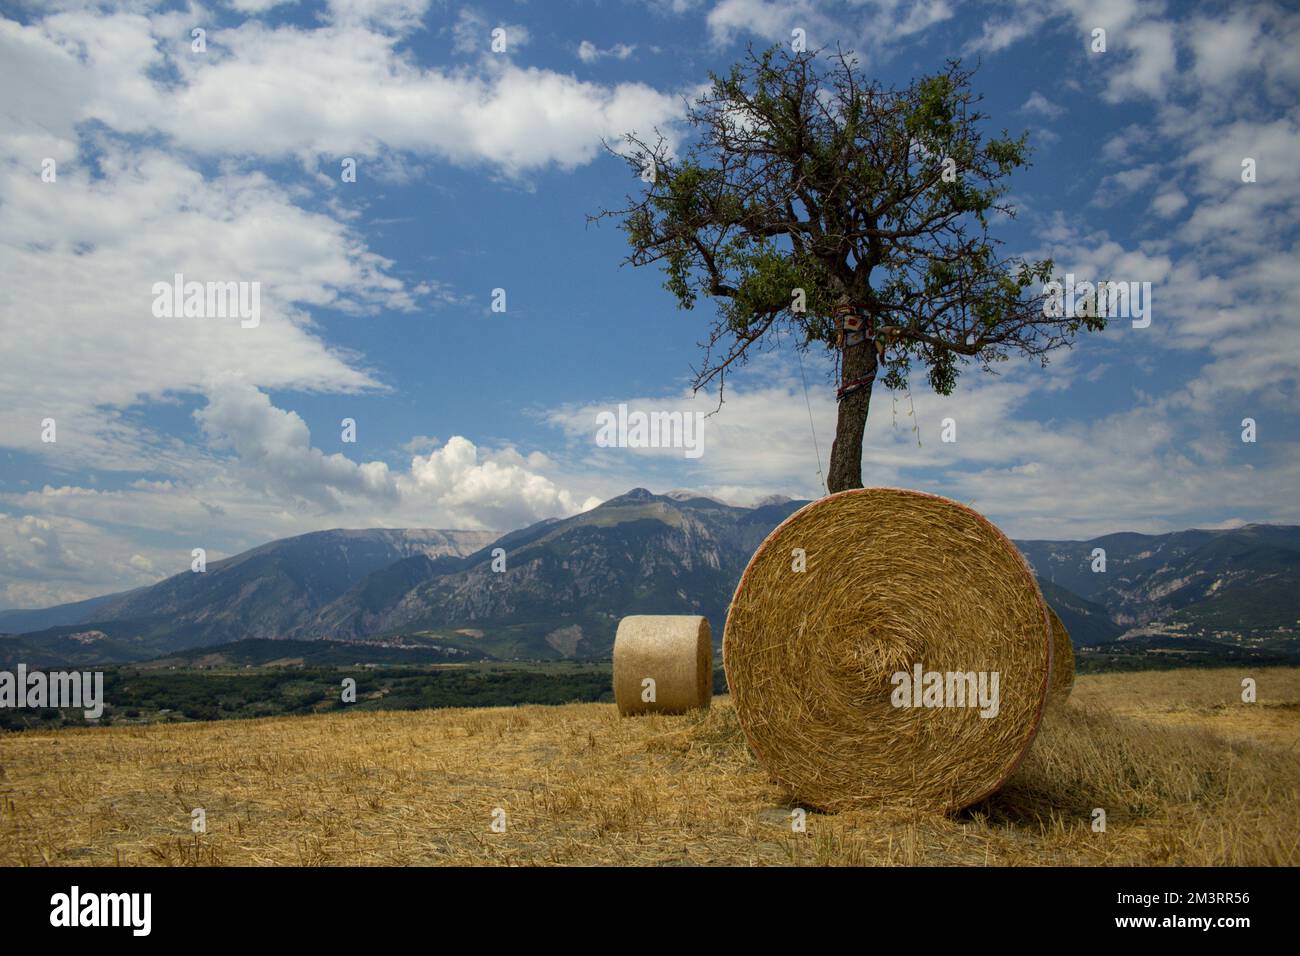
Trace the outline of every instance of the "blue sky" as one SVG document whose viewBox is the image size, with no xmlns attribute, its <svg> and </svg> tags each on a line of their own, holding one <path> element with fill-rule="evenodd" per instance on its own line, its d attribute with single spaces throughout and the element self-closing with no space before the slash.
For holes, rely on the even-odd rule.
<svg viewBox="0 0 1300 956">
<path fill-rule="evenodd" d="M 694 0 L 460 4 L 421 0 L 0 3 L 0 322 L 5 358 L 0 394 L 0 607 L 39 606 L 149 583 L 186 568 L 193 546 L 219 557 L 285 535 L 342 525 L 507 529 L 580 510 L 635 486 L 696 489 L 744 505 L 770 494 L 817 495 L 814 429 L 824 468 L 836 415 L 826 355 L 806 355 L 807 404 L 794 352 L 765 354 L 728 382 L 728 402 L 705 426 L 704 452 L 597 447 L 595 415 L 618 407 L 712 411 L 717 397 L 689 393 L 711 306 L 681 313 L 653 270 L 621 267 L 626 242 L 611 222 L 591 228 L 585 218 L 640 185 L 600 144 L 657 127 L 683 145 L 682 101 L 752 44 L 785 43 L 801 27 L 812 45 L 855 49 L 867 74 L 898 86 L 958 55 L 981 65 L 974 81 L 994 128 L 1030 131 L 1035 165 L 1011 180 L 1018 218 L 994 226 L 1010 252 L 1055 258 L 1060 273 L 1153 283 L 1151 328 L 1118 321 L 1043 368 L 1020 360 L 991 375 L 969 368 L 952 397 L 876 390 L 867 435 L 864 481 L 943 493 L 977 506 L 1016 537 L 1063 537 L 1300 520 L 1296 238 L 1300 141 L 1300 17 L 1275 5 L 1021 0 L 1011 3 Z M 152 316 L 151 286 L 179 272 L 200 280 L 260 282 L 262 323 Z M 342 158 L 357 160 L 357 183 L 340 182 Z M 341 442 L 341 419 L 357 420 L 357 442 Z M 1257 182 L 1241 182 L 1242 158 L 1256 159 Z M 506 289 L 507 312 L 489 311 L 494 288 Z M 1108 31 L 1104 54 L 1088 49 L 1096 27 Z M 1258 441 L 1241 442 L 1245 417 L 1257 420 Z M 956 421 L 956 443 L 939 441 L 944 418 Z M 206 29 L 206 51 L 191 50 L 193 28 Z M 57 442 L 41 441 L 44 419 L 56 420 Z M 490 49 L 496 27 L 505 29 L 506 52 Z M 55 160 L 56 181 L 41 180 L 44 160 Z"/>
</svg>

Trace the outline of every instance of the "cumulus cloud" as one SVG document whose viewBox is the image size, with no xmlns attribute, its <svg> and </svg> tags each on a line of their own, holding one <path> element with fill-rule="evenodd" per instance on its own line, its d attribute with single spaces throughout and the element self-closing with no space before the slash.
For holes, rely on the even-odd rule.
<svg viewBox="0 0 1300 956">
<path fill-rule="evenodd" d="M 296 413 L 275 408 L 266 394 L 242 381 L 224 380 L 209 388 L 207 406 L 195 413 L 213 447 L 233 449 L 237 457 L 237 466 L 264 490 L 285 499 L 307 498 L 326 511 L 338 511 L 340 493 L 362 496 L 371 500 L 397 502 L 397 488 L 384 462 L 355 463 L 340 453 L 327 455 L 312 446 L 308 426 Z"/>
<path fill-rule="evenodd" d="M 1189 388 L 1161 396 L 1139 396 L 1113 412 L 1097 415 L 1092 405 L 1098 390 L 1076 352 L 1065 352 L 1047 369 L 1019 361 L 996 377 L 970 369 L 952 396 L 942 397 L 922 388 L 900 395 L 877 389 L 865 435 L 863 478 L 867 485 L 913 487 L 972 503 L 1014 536 L 1047 538 L 1086 537 L 1123 529 L 1154 533 L 1204 525 L 1205 520 L 1300 521 L 1300 503 L 1285 490 L 1300 480 L 1295 444 L 1275 438 L 1267 448 L 1243 444 L 1231 416 L 1210 429 Z M 588 474 L 615 488 L 639 483 L 660 490 L 685 485 L 737 504 L 750 504 L 774 491 L 805 498 L 820 496 L 837 412 L 827 362 L 809 354 L 807 399 L 798 372 L 776 356 L 761 360 L 728 382 L 727 401 L 707 423 L 703 456 L 686 466 L 674 452 L 596 447 L 595 414 L 617 402 L 555 408 L 548 417 L 570 437 L 570 452 Z M 672 394 L 621 397 L 631 408 L 716 410 L 717 397 Z M 1045 420 L 1033 414 L 1035 406 L 1052 393 L 1072 396 L 1074 412 Z M 956 425 L 956 442 L 942 442 L 943 422 L 951 417 Z M 1123 356 L 1123 345 L 1102 349 Z M 1188 434 L 1201 436 L 1198 445 L 1189 445 Z"/>
<path fill-rule="evenodd" d="M 0 553 L 5 558 L 0 581 L 0 607 L 42 606 L 152 582 L 187 568 L 191 547 L 203 546 L 212 558 L 241 551 L 267 540 L 330 527 L 400 526 L 508 531 L 545 518 L 564 517 L 595 506 L 604 497 L 574 490 L 582 481 L 540 451 L 525 454 L 512 447 L 485 449 L 461 435 L 412 456 L 404 467 L 377 460 L 365 461 L 319 449 L 301 415 L 275 405 L 267 394 L 243 381 L 227 379 L 210 383 L 207 404 L 194 413 L 206 444 L 200 453 L 190 450 L 177 478 L 135 481 L 115 490 L 49 484 L 38 491 L 0 493 L 0 503 L 14 513 L 0 515 Z M 139 540 L 121 534 L 123 528 L 137 529 Z"/>
<path fill-rule="evenodd" d="M 600 499 L 590 497 L 581 501 L 545 476 L 532 471 L 519 462 L 516 453 L 507 452 L 500 456 L 483 455 L 471 440 L 455 435 L 442 448 L 412 459 L 409 476 L 402 479 L 403 493 L 414 498 L 429 498 L 452 515 L 462 516 L 475 527 L 513 528 L 547 517 L 567 516 L 595 506 Z"/>
<path fill-rule="evenodd" d="M 325 525 L 508 528 L 573 513 L 632 486 L 691 487 L 745 504 L 769 493 L 818 494 L 836 411 L 821 359 L 809 355 L 810 397 L 788 365 L 750 367 L 705 427 L 704 454 L 597 447 L 595 413 L 623 403 L 667 410 L 714 412 L 716 398 L 686 394 L 609 396 L 545 413 L 565 442 L 550 455 L 480 442 L 433 423 L 446 438 L 412 437 L 402 458 L 369 461 L 319 448 L 291 393 L 379 391 L 386 385 L 361 356 L 330 347 L 311 315 L 322 308 L 357 314 L 459 301 L 439 279 L 403 284 L 394 263 L 368 248 L 356 214 L 254 170 L 286 159 L 336 185 L 322 165 L 349 154 L 396 182 L 440 162 L 516 177 L 591 162 L 603 137 L 673 124 L 680 101 L 643 83 L 596 84 L 485 52 L 494 24 L 472 7 L 436 34 L 428 0 L 336 0 L 309 27 L 273 25 L 274 16 L 211 30 L 207 55 L 188 54 L 188 14 L 70 4 L 22 23 L 0 17 L 0 239 L 0 333 L 14 353 L 39 359 L 12 364 L 0 382 L 0 442 L 65 473 L 91 468 L 142 476 L 105 491 L 83 476 L 0 495 L 0 606 L 35 606 L 143 584 L 185 568 L 192 545 L 218 555 Z M 1016 535 L 1050 537 L 1259 520 L 1296 520 L 1297 450 L 1285 427 L 1299 411 L 1300 330 L 1285 308 L 1300 292 L 1292 232 L 1300 187 L 1288 171 L 1300 142 L 1294 95 L 1300 80 L 1300 18 L 1265 3 L 1168 21 L 1164 7 L 1115 2 L 1021 0 L 1012 12 L 988 18 L 970 48 L 995 53 L 1055 28 L 1074 32 L 1082 64 L 1091 27 L 1108 28 L 1106 63 L 1072 88 L 1143 112 L 1100 149 L 1099 203 L 1066 216 L 1039 202 L 1038 251 L 1080 276 L 1153 281 L 1154 325 L 1141 333 L 1122 324 L 1087 340 L 1089 368 L 1064 353 L 1046 373 L 1018 363 L 998 378 L 970 372 L 953 397 L 877 392 L 867 434 L 866 481 L 921 487 L 975 503 Z M 807 29 L 810 47 L 842 42 L 868 50 L 946 21 L 946 2 L 815 4 L 719 0 L 705 14 L 711 40 L 720 45 L 754 36 L 786 43 L 794 26 Z M 230 323 L 154 319 L 149 289 L 178 270 L 197 280 L 260 280 L 264 318 L 257 330 Z M 1099 376 L 1171 359 L 1188 363 L 1183 384 L 1158 397 L 1135 390 L 1097 410 Z M 200 402 L 189 437 L 148 428 L 140 411 L 181 398 Z M 1159 216 L 1119 239 L 1087 220 L 1120 201 Z M 425 30 L 467 56 L 455 67 L 423 65 L 409 40 Z M 631 58 L 633 46 L 581 42 L 581 61 Z M 1022 109 L 1050 120 L 1062 114 L 1050 88 L 1030 94 Z M 1255 416 L 1267 441 L 1244 446 L 1236 422 Z M 1075 406 L 1057 417 L 1041 413 L 1043 400 L 1065 394 Z M 227 8 L 264 14 L 275 0 L 231 0 Z M 39 421 L 58 418 L 60 443 L 39 442 Z M 46 156 L 59 162 L 57 186 L 35 174 Z M 937 440 L 943 417 L 957 420 L 957 444 Z M 1260 182 L 1242 184 L 1240 160 L 1255 158 Z M 664 0 L 669 15 L 698 8 L 689 0 Z M 512 50 L 529 39 L 508 26 Z"/>
<path fill-rule="evenodd" d="M 215 34 L 209 56 L 190 56 L 168 17 L 74 8 L 23 24 L 0 17 L 0 111 L 0 203 L 5 207 L 5 282 L 0 291 L 0 333 L 13 348 L 41 359 L 12 370 L 0 385 L 0 443 L 41 454 L 78 455 L 82 465 L 133 467 L 141 440 L 111 412 L 171 393 L 201 391 L 208 369 L 235 368 L 258 387 L 353 391 L 380 385 L 355 359 L 325 346 L 310 324 L 310 309 L 324 307 L 354 312 L 413 309 L 423 302 L 456 300 L 436 279 L 408 288 L 390 274 L 391 261 L 370 252 L 345 214 L 301 208 L 293 191 L 261 174 L 233 168 L 207 175 L 183 155 L 139 143 L 134 135 L 158 133 L 203 155 L 301 156 L 374 152 L 384 145 L 521 170 L 551 163 L 574 166 L 595 156 L 601 137 L 666 118 L 669 99 L 638 83 L 609 88 L 541 70 L 498 65 L 484 73 L 425 70 L 395 50 L 396 34 L 417 26 L 426 2 L 332 3 L 324 26 L 306 30 L 251 22 Z M 257 330 L 211 320 L 157 320 L 148 312 L 150 288 L 180 272 L 190 280 L 259 282 L 264 316 Z M 42 448 L 37 423 L 56 417 L 64 444 Z M 57 162 L 57 183 L 44 183 L 37 175 L 46 156 Z M 115 355 L 112 376 L 98 374 L 96 356 Z"/>
<path fill-rule="evenodd" d="M 123 541 L 120 536 L 91 523 L 59 515 L 19 515 L 0 512 L 0 565 L 4 566 L 0 580 L 0 607 L 8 609 L 42 607 L 65 601 L 83 599 L 118 590 L 155 583 L 162 576 L 155 572 L 150 559 L 138 553 L 137 546 Z"/>
<path fill-rule="evenodd" d="M 0 289 L 0 336 L 29 361 L 12 366 L 0 382 L 0 444 L 55 458 L 66 464 L 135 468 L 152 456 L 107 409 L 123 409 L 170 393 L 200 392 L 213 369 L 240 369 L 249 381 L 265 387 L 354 391 L 379 387 L 376 380 L 347 357 L 325 346 L 311 326 L 307 310 L 314 307 L 410 310 L 416 300 L 388 272 L 391 262 L 366 250 L 353 229 L 334 218 L 293 205 L 283 189 L 260 174 L 229 173 L 209 179 L 169 155 L 104 141 L 98 159 L 64 165 L 56 183 L 45 183 L 16 159 L 0 164 L 0 202 L 5 206 L 5 283 Z M 172 281 L 178 272 L 190 280 L 259 282 L 262 317 L 257 328 L 242 328 L 239 319 L 155 318 L 152 309 L 154 283 Z M 42 444 L 38 425 L 46 416 L 57 419 L 59 443 Z M 111 371 L 104 366 L 103 356 L 112 356 Z"/>
<path fill-rule="evenodd" d="M 540 452 L 525 456 L 512 448 L 484 452 L 465 436 L 452 436 L 442 446 L 412 457 L 406 472 L 393 472 L 384 461 L 355 461 L 342 453 L 327 454 L 313 445 L 309 428 L 297 413 L 276 407 L 265 393 L 239 380 L 224 380 L 210 387 L 207 406 L 195 413 L 214 452 L 234 452 L 227 465 L 247 490 L 265 493 L 277 501 L 306 502 L 315 514 L 354 514 L 376 512 L 413 519 L 418 524 L 506 531 L 544 518 L 567 516 L 594 506 L 600 499 L 576 496 L 542 472 L 554 469 L 554 463 Z"/>
<path fill-rule="evenodd" d="M 377 158 L 387 151 L 411 152 L 466 166 L 487 164 L 515 176 L 552 165 L 570 169 L 594 159 L 603 140 L 657 127 L 670 129 L 682 110 L 677 98 L 637 82 L 605 86 L 548 70 L 516 66 L 508 57 L 488 54 L 469 67 L 424 68 L 400 45 L 416 4 L 352 3 L 340 5 L 331 22 L 311 30 L 269 25 L 255 19 L 210 34 L 208 53 L 194 56 L 164 18 L 82 11 L 57 14 L 26 25 L 0 19 L 0 59 L 7 78 L 3 103 L 18 115 L 23 136 L 74 140 L 74 124 L 94 119 L 124 134 L 161 134 L 180 147 L 200 154 L 299 160 L 313 167 L 321 157 L 356 156 Z M 488 22 L 463 11 L 454 31 L 456 44 L 487 43 Z M 527 41 L 527 30 L 510 27 L 511 49 Z"/>
<path fill-rule="evenodd" d="M 980 35 L 966 44 L 968 54 L 998 53 L 1058 26 L 1077 35 L 1080 62 L 1090 61 L 1105 68 L 1091 71 L 1101 85 L 1103 98 L 1114 104 L 1131 100 L 1162 103 L 1177 95 L 1191 95 L 1239 110 L 1249 105 L 1238 96 L 1246 89 L 1272 96 L 1300 82 L 1300 61 L 1290 53 L 1300 39 L 1300 17 L 1280 4 L 1252 3 L 1236 5 L 1227 12 L 1201 13 L 1175 20 L 1168 16 L 1179 8 L 1166 4 L 1147 4 L 1126 0 L 1013 0 L 1010 9 L 987 18 Z M 1090 53 L 1093 29 L 1106 30 L 1106 53 Z"/>
<path fill-rule="evenodd" d="M 673 123 L 681 108 L 676 98 L 639 83 L 601 85 L 490 54 L 453 68 L 421 65 L 408 40 L 430 26 L 428 0 L 330 0 L 306 26 L 275 22 L 273 0 L 233 0 L 224 11 L 256 15 L 241 22 L 213 18 L 205 54 L 190 51 L 191 12 L 143 5 L 60 4 L 18 20 L 0 15 L 0 263 L 0 338 L 25 361 L 12 363 L 0 383 L 0 444 L 63 475 L 90 469 L 127 475 L 107 491 L 59 479 L 35 492 L 5 482 L 3 500 L 18 513 L 0 586 L 0 603 L 16 605 L 87 596 L 116 574 L 119 587 L 173 571 L 196 538 L 215 554 L 332 523 L 507 527 L 589 505 L 540 471 L 554 465 L 534 456 L 457 444 L 412 446 L 427 455 L 417 475 L 383 461 L 356 461 L 315 448 L 303 418 L 272 403 L 267 391 L 377 393 L 387 387 L 362 356 L 328 345 L 313 315 L 320 309 L 357 315 L 463 304 L 464 298 L 438 277 L 408 284 L 396 277 L 395 263 L 369 249 L 361 215 L 318 191 L 337 188 L 337 157 L 356 156 L 372 175 L 399 182 L 421 175 L 425 162 L 448 162 L 515 177 L 549 167 L 572 169 L 597 157 L 602 139 Z M 180 274 L 188 281 L 258 283 L 262 315 L 256 329 L 220 319 L 160 318 L 152 313 L 153 286 Z M 198 398 L 194 435 L 149 424 L 151 410 Z M 107 527 L 127 543 L 106 548 L 108 572 L 67 542 L 111 540 Z M 281 159 L 304 166 L 307 186 L 262 170 Z M 471 8 L 458 21 L 461 40 L 487 21 Z M 41 442 L 42 421 L 57 421 L 57 443 Z M 528 42 L 526 29 L 507 27 L 512 50 Z M 527 492 L 512 506 L 501 489 L 512 482 Z M 47 158 L 58 173 L 53 183 L 40 178 Z M 141 545 L 171 535 L 175 548 Z M 46 590 L 29 583 L 45 574 Z"/>
<path fill-rule="evenodd" d="M 1138 230 L 1139 239 L 1122 245 L 1102 228 L 1089 228 L 1080 217 L 1053 216 L 1040 224 L 1039 235 L 1062 273 L 1069 267 L 1079 276 L 1149 280 L 1155 284 L 1153 323 L 1133 357 L 1179 354 L 1195 362 L 1184 383 L 1159 405 L 1159 414 L 1184 415 L 1187 432 L 1203 431 L 1205 418 L 1228 408 L 1264 409 L 1287 420 L 1300 409 L 1296 388 L 1300 357 L 1300 334 L 1287 306 L 1300 295 L 1300 275 L 1286 264 L 1294 258 L 1296 209 L 1300 207 L 1300 180 L 1261 171 L 1287 169 L 1300 145 L 1300 122 L 1293 108 L 1300 85 L 1300 64 L 1286 46 L 1300 39 L 1300 14 L 1269 3 L 1245 4 L 1226 13 L 1198 14 L 1177 21 L 1167 18 L 1170 8 L 1121 2 L 1098 5 L 1077 0 L 1052 5 L 1041 0 L 1020 0 L 1013 18 L 1031 22 L 1061 22 L 1084 40 L 1093 26 L 1107 28 L 1108 53 L 1078 55 L 1114 57 L 1096 77 L 1103 99 L 1145 110 L 1143 122 L 1131 124 L 1104 144 L 1099 157 L 1116 168 L 1101 179 L 1093 205 L 1107 208 L 1139 196 L 1162 221 Z M 1254 159 L 1258 181 L 1243 182 L 1243 161 Z M 1294 453 L 1284 441 L 1271 447 Z"/>
</svg>

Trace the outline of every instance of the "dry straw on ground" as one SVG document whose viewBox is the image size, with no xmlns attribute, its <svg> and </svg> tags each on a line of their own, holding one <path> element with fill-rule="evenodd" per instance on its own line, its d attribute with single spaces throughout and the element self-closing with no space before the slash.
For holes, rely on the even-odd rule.
<svg viewBox="0 0 1300 956">
<path fill-rule="evenodd" d="M 688 715 L 621 719 L 612 704 L 340 713 L 288 718 L 0 733 L 0 865 L 724 864 L 729 865 L 1296 865 L 1300 828 L 1300 669 L 1171 671 L 1079 676 L 1070 701 L 1049 709 L 1029 756 L 997 795 L 954 816 L 881 807 L 829 815 L 808 812 L 806 833 L 791 830 L 794 805 L 751 756 L 728 696 Z M 1258 680 L 1259 703 L 1241 702 L 1241 679 Z M 191 810 L 207 809 L 207 833 L 191 833 Z M 508 812 L 506 833 L 490 830 L 498 806 Z M 1107 831 L 1092 830 L 1094 808 L 1106 809 Z"/>
<path fill-rule="evenodd" d="M 1052 633 L 1052 645 L 1053 649 L 1051 673 L 1048 694 L 1048 703 L 1059 704 L 1068 699 L 1074 684 L 1074 655 L 1070 635 L 1055 611 L 1048 607 L 1048 612 Z"/>
<path fill-rule="evenodd" d="M 712 694 L 712 640 L 708 620 L 701 616 L 673 615 L 634 615 L 621 619 L 616 635 L 613 653 L 613 678 L 615 697 L 620 713 L 626 715 L 649 713 L 678 714 L 697 708 L 708 708 Z M 646 678 L 654 681 L 654 701 L 646 701 Z"/>
<path fill-rule="evenodd" d="M 1008 539 L 976 511 L 941 497 L 899 489 L 859 489 L 831 495 L 804 507 L 770 534 L 751 560 L 733 598 L 724 636 L 724 663 L 738 716 L 758 759 L 805 804 L 831 811 L 884 806 L 958 810 L 991 794 L 1016 769 L 1032 741 L 1044 706 L 1050 666 L 1051 636 L 1044 603 L 1027 565 Z M 891 702 L 896 673 L 913 674 L 915 666 L 946 675 L 969 674 L 997 675 L 1000 700 L 996 716 L 985 717 L 973 706 L 900 707 Z M 805 554 L 806 571 L 796 571 L 799 549 Z"/>
</svg>

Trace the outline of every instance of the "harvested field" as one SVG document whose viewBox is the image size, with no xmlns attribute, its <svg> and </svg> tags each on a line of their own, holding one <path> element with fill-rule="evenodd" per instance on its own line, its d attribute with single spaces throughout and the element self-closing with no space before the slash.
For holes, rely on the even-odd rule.
<svg viewBox="0 0 1300 956">
<path fill-rule="evenodd" d="M 258 720 L 13 733 L 0 736 L 0 865 L 658 864 L 1293 865 L 1300 861 L 1300 669 L 1167 671 L 1079 676 L 1068 704 L 1049 709 L 1030 755 L 1001 792 L 957 815 L 860 810 L 833 815 L 807 813 L 805 833 L 791 831 L 792 804 L 748 752 L 728 697 L 717 698 L 708 712 L 621 719 L 611 704 L 358 713 Z M 1241 677 L 1258 680 L 1258 703 L 1240 703 Z M 207 833 L 191 833 L 191 810 L 206 810 Z M 1106 810 L 1107 832 L 1092 831 L 1092 809 Z M 491 831 L 496 808 L 505 810 L 505 833 Z"/>
</svg>

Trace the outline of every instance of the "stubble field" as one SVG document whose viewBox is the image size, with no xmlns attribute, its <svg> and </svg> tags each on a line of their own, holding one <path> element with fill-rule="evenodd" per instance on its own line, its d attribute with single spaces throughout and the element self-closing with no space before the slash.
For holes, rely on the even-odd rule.
<svg viewBox="0 0 1300 956">
<path fill-rule="evenodd" d="M 807 813 L 805 833 L 791 830 L 793 803 L 748 753 L 729 697 L 716 698 L 712 709 L 684 716 L 620 719 L 610 704 L 355 713 L 255 720 L 0 734 L 0 865 L 807 864 L 894 865 L 1295 865 L 1300 857 L 1300 668 L 1163 671 L 1079 676 L 1070 702 L 1049 711 L 1028 758 L 1002 792 L 956 816 L 888 809 L 830 815 Z M 1258 681 L 1258 702 L 1241 703 L 1241 679 Z M 206 833 L 191 832 L 192 811 L 206 814 Z M 1092 828 L 1095 807 L 1106 811 L 1105 833 Z"/>
</svg>

